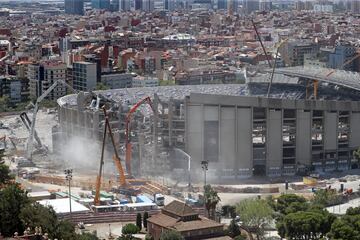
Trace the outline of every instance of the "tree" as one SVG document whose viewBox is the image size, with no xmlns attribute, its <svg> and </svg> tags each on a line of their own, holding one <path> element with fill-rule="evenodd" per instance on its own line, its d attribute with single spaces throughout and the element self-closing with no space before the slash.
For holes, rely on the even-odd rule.
<svg viewBox="0 0 360 240">
<path fill-rule="evenodd" d="M 234 219 L 232 219 L 227 230 L 228 230 L 228 235 L 233 238 L 241 234 L 240 228 L 238 224 L 236 223 Z"/>
<path fill-rule="evenodd" d="M 241 220 L 246 227 L 251 230 L 256 234 L 258 240 L 264 233 L 264 228 L 272 222 L 272 217 L 273 211 L 266 201 L 261 199 L 248 199 L 238 203 L 236 206 L 236 211 L 240 217 Z"/>
<path fill-rule="evenodd" d="M 294 208 L 298 208 L 302 209 L 306 207 L 301 205 L 307 204 L 306 203 L 306 199 L 304 197 L 296 195 L 297 194 L 283 194 L 278 198 L 276 204 L 273 206 L 275 206 L 275 210 L 278 211 L 282 214 L 286 214 L 288 212 L 292 212 L 289 210 L 286 209 L 290 207 Z"/>
<path fill-rule="evenodd" d="M 136 225 L 141 231 L 142 227 L 142 218 L 141 213 L 137 213 L 136 220 Z"/>
<path fill-rule="evenodd" d="M 174 230 L 165 230 L 167 231 L 163 231 L 160 236 L 160 240 L 184 240 L 183 236 L 178 232 Z"/>
<path fill-rule="evenodd" d="M 99 239 L 95 234 L 87 233 L 83 233 L 81 234 L 77 234 L 76 239 L 79 240 L 99 240 Z"/>
<path fill-rule="evenodd" d="M 77 235 L 75 232 L 75 227 L 71 222 L 67 221 L 61 221 L 57 223 L 56 234 L 55 234 L 57 239 L 68 240 L 70 240 L 77 239 Z"/>
<path fill-rule="evenodd" d="M 360 148 L 357 149 L 357 150 L 353 152 L 353 156 L 357 159 L 359 160 L 360 158 Z"/>
<path fill-rule="evenodd" d="M 326 211 L 309 211 L 305 212 L 303 211 L 299 211 L 301 212 L 291 213 L 285 216 L 283 221 L 283 225 L 285 229 L 285 236 L 289 239 L 319 239 L 324 237 L 330 231 L 331 225 L 335 219 L 335 217 Z"/>
<path fill-rule="evenodd" d="M 219 196 L 218 195 L 217 191 L 214 190 L 211 186 L 212 185 L 205 185 L 204 188 L 204 196 L 205 206 L 207 210 L 209 218 L 211 219 L 215 219 L 215 210 L 217 205 L 220 201 L 221 200 Z"/>
<path fill-rule="evenodd" d="M 344 216 L 335 220 L 333 224 L 331 225 L 331 229 L 327 236 L 329 239 L 334 240 L 360 240 L 360 207 L 356 207 L 358 208 L 349 208 Z"/>
<path fill-rule="evenodd" d="M 0 163 L 0 188 L 1 190 L 1 186 L 5 185 L 10 183 L 14 178 L 10 173 L 9 167 L 7 165 Z M 1 158 L 0 156 L 0 160 L 1 162 Z"/>
<path fill-rule="evenodd" d="M 24 226 L 22 222 L 19 217 L 20 212 L 23 207 L 29 204 L 29 201 L 26 194 L 20 187 L 18 184 L 10 184 L 3 188 L 0 192 L 0 232 L 5 236 L 12 236 L 16 232 L 24 232 Z"/>
<path fill-rule="evenodd" d="M 0 97 L 0 112 L 4 112 L 8 111 L 9 98 L 6 96 L 2 97 Z"/>
<path fill-rule="evenodd" d="M 313 202 L 315 204 L 322 205 L 320 206 L 326 207 L 330 205 L 335 205 L 333 204 L 341 203 L 341 196 L 338 196 L 335 189 L 320 189 L 315 192 Z"/>
<path fill-rule="evenodd" d="M 110 88 L 107 86 L 103 83 L 97 83 L 95 89 L 96 90 L 107 90 Z"/>
<path fill-rule="evenodd" d="M 147 228 L 147 220 L 149 217 L 149 216 L 148 212 L 145 211 L 143 215 L 143 225 L 146 230 Z"/>
<path fill-rule="evenodd" d="M 137 233 L 141 230 L 134 224 L 130 223 L 128 224 L 126 224 L 122 229 L 122 234 L 132 236 L 132 235 Z"/>
<path fill-rule="evenodd" d="M 55 211 L 50 207 L 45 207 L 39 204 L 40 203 L 35 203 L 33 204 L 29 204 L 21 209 L 21 211 L 19 215 L 19 217 L 23 225 L 23 226 L 32 228 L 33 229 L 37 226 L 42 228 L 43 233 L 48 233 L 50 238 L 57 238 L 57 234 L 58 220 Z"/>
</svg>

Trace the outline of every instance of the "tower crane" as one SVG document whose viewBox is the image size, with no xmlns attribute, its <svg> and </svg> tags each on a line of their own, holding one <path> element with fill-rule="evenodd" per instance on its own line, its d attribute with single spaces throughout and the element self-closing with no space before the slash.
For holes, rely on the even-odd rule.
<svg viewBox="0 0 360 240">
<path fill-rule="evenodd" d="M 118 172 L 119 172 L 119 178 L 120 186 L 122 187 L 126 186 L 126 179 L 125 175 L 120 159 L 116 146 L 116 145 L 111 128 L 109 120 L 109 117 L 105 108 L 106 107 L 102 107 L 105 117 L 105 121 L 103 138 L 100 163 L 99 171 L 98 175 L 96 179 L 96 188 L 94 201 L 94 205 L 96 206 L 100 205 L 100 190 L 101 186 L 102 174 L 104 162 L 104 155 L 105 151 L 106 139 L 107 131 L 109 131 L 109 135 L 113 146 L 114 152 L 113 159 Z"/>
<path fill-rule="evenodd" d="M 132 118 L 132 114 L 143 104 L 148 104 L 151 108 L 154 113 L 155 111 L 151 100 L 150 97 L 145 97 L 134 105 L 129 111 L 126 117 L 126 129 L 125 133 L 126 149 L 126 161 L 125 159 L 127 173 L 130 175 L 131 175 L 131 162 L 132 154 L 131 135 L 131 129 L 130 122 Z"/>
<path fill-rule="evenodd" d="M 70 89 L 73 93 L 77 93 L 77 91 L 72 88 L 69 84 L 62 80 L 57 80 L 38 98 L 37 99 L 34 108 L 33 112 L 32 121 L 29 123 L 31 124 L 30 133 L 27 143 L 26 150 L 26 154 L 29 159 L 32 157 L 33 141 L 35 133 L 35 128 L 37 113 L 39 109 L 39 104 L 56 88 L 59 83 L 65 86 Z"/>
</svg>

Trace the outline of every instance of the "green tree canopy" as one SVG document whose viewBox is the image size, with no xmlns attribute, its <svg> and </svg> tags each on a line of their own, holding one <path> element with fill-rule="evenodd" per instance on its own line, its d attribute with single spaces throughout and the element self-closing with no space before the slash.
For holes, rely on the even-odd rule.
<svg viewBox="0 0 360 240">
<path fill-rule="evenodd" d="M 283 220 L 283 225 L 285 229 L 285 235 L 289 240 L 296 239 L 319 239 L 325 236 L 330 231 L 331 225 L 335 219 L 335 217 L 326 211 L 309 211 L 305 212 L 301 211 L 299 212 L 291 213 L 285 216 Z"/>
<path fill-rule="evenodd" d="M 341 196 L 337 195 L 336 190 L 334 189 L 318 189 L 314 194 L 313 204 L 316 204 L 325 207 L 336 204 L 341 203 Z"/>
<path fill-rule="evenodd" d="M 146 230 L 147 228 L 147 220 L 149 217 L 149 216 L 148 212 L 144 212 L 143 217 L 143 225 Z"/>
<path fill-rule="evenodd" d="M 103 83 L 97 83 L 95 89 L 96 90 L 107 90 L 110 88 L 107 86 Z"/>
<path fill-rule="evenodd" d="M 216 218 L 215 217 L 215 210 L 217 205 L 221 200 L 219 196 L 218 195 L 217 191 L 214 190 L 211 186 L 212 185 L 205 185 L 204 188 L 204 196 L 205 206 L 207 210 L 209 218 L 212 219 Z"/>
<path fill-rule="evenodd" d="M 8 166 L 2 163 L 0 163 L 0 190 L 2 185 L 3 186 L 11 182 L 14 178 L 10 173 L 10 170 Z M 0 160 L 1 162 L 1 158 L 0 156 Z"/>
<path fill-rule="evenodd" d="M 163 231 L 160 236 L 160 240 L 184 240 L 184 239 L 180 233 L 174 230 L 170 230 L 166 231 Z"/>
<path fill-rule="evenodd" d="M 142 218 L 141 213 L 137 213 L 136 220 L 136 225 L 141 231 L 142 227 Z"/>
<path fill-rule="evenodd" d="M 331 225 L 331 229 L 327 236 L 329 239 L 334 240 L 360 240 L 360 208 L 358 207 L 356 208 L 352 208 L 348 209 L 346 215 L 343 216 L 335 220 L 333 224 Z"/>
<path fill-rule="evenodd" d="M 76 239 L 79 240 L 99 240 L 99 239 L 96 235 L 89 233 L 82 233 L 81 235 L 79 234 Z"/>
<path fill-rule="evenodd" d="M 261 199 L 248 199 L 238 203 L 236 206 L 236 211 L 240 217 L 241 222 L 242 221 L 243 225 L 250 229 L 256 233 L 258 240 L 264 233 L 264 228 L 270 224 L 272 220 L 273 211 L 266 201 Z"/>
<path fill-rule="evenodd" d="M 287 212 L 291 212 L 292 210 L 301 209 L 305 208 L 304 204 L 306 204 L 306 200 L 304 197 L 296 195 L 297 194 L 283 194 L 278 198 L 276 203 L 275 206 L 275 210 L 280 212 L 282 214 L 286 214 Z M 290 207 L 293 209 L 286 209 Z"/>
<path fill-rule="evenodd" d="M 23 207 L 27 206 L 29 203 L 26 193 L 22 190 L 18 184 L 9 184 L 4 188 L 0 190 L 0 232 L 5 236 L 12 236 L 16 232 L 24 232 L 24 226 L 19 216 L 21 211 Z"/>
<path fill-rule="evenodd" d="M 126 235 L 130 235 L 130 236 L 139 232 L 140 230 L 135 224 L 129 223 L 130 224 L 126 224 L 122 229 L 122 234 Z"/>
<path fill-rule="evenodd" d="M 45 207 L 39 204 L 40 203 L 35 203 L 33 204 L 29 204 L 22 208 L 19 217 L 20 218 L 23 225 L 32 229 L 33 229 L 37 226 L 41 226 L 42 230 L 44 233 L 48 233 L 50 238 L 57 238 L 56 234 L 58 225 L 58 220 L 55 211 L 51 208 Z"/>
<path fill-rule="evenodd" d="M 228 235 L 233 238 L 241 234 L 240 228 L 238 224 L 236 223 L 234 219 L 230 221 L 230 223 L 227 230 L 228 231 Z"/>
</svg>

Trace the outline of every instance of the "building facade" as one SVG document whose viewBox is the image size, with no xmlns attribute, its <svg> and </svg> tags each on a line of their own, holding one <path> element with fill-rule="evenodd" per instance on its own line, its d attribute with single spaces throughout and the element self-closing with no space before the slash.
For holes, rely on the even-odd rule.
<svg viewBox="0 0 360 240">
<path fill-rule="evenodd" d="M 84 91 L 91 91 L 95 89 L 96 88 L 97 80 L 97 65 L 96 63 L 84 62 L 74 62 L 73 64 L 72 73 L 73 83 L 73 87 L 75 90 Z"/>
<path fill-rule="evenodd" d="M 120 7 L 120 10 L 123 11 L 130 11 L 131 7 L 130 1 L 126 0 L 120 0 L 120 5 L 119 3 Z"/>
<path fill-rule="evenodd" d="M 27 71 L 29 81 L 30 89 L 30 96 L 37 98 L 43 94 L 47 89 L 57 81 L 61 80 L 65 82 L 67 77 L 67 68 L 65 64 L 58 62 L 42 62 L 44 63 L 30 64 L 28 66 L 28 73 Z M 66 87 L 60 84 L 59 84 L 55 88 L 46 98 L 50 100 L 55 100 L 61 97 L 66 95 Z"/>
<path fill-rule="evenodd" d="M 354 61 L 350 62 L 349 62 L 352 58 L 356 56 L 356 49 L 355 47 L 350 45 L 351 44 L 345 45 L 339 44 L 341 45 L 339 45 L 335 47 L 333 52 L 329 54 L 329 60 L 328 65 L 330 68 L 347 70 L 348 71 L 354 71 L 355 69 Z"/>
<path fill-rule="evenodd" d="M 102 74 L 101 77 L 101 82 L 105 85 L 111 89 L 127 88 L 131 88 L 132 86 L 133 77 L 132 74 L 126 73 L 112 73 L 108 74 Z"/>
<path fill-rule="evenodd" d="M 79 15 L 84 15 L 84 1 L 82 0 L 65 0 L 65 12 L 66 14 Z"/>
<path fill-rule="evenodd" d="M 299 100 L 271 99 L 252 97 L 231 97 L 191 94 L 186 105 L 186 133 L 186 150 L 192 157 L 195 166 L 200 165 L 201 161 L 209 161 L 209 171 L 218 177 L 239 178 L 260 175 L 274 176 L 293 175 L 298 171 L 304 171 L 312 169 L 319 171 L 331 171 L 337 169 L 341 170 L 358 167 L 358 160 L 353 159 L 352 152 L 360 146 L 360 135 L 354 133 L 360 130 L 358 122 L 360 118 L 360 102 L 311 101 Z"/>
</svg>

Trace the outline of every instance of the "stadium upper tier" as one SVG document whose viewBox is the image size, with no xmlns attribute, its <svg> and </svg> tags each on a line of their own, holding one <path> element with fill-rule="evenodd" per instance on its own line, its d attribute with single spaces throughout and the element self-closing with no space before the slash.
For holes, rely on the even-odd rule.
<svg viewBox="0 0 360 240">
<path fill-rule="evenodd" d="M 317 67 L 301 66 L 292 67 L 280 68 L 275 69 L 275 73 L 282 74 L 293 77 L 297 77 L 309 79 L 316 80 L 329 83 L 338 85 L 360 91 L 360 73 L 341 70 L 337 70 L 328 68 Z M 269 73 L 272 72 L 272 69 L 265 69 L 264 71 Z"/>
<path fill-rule="evenodd" d="M 162 101 L 167 101 L 171 98 L 177 100 L 184 100 L 186 96 L 190 96 L 190 93 L 198 93 L 233 96 L 255 96 L 264 97 L 267 95 L 268 83 L 252 83 L 248 84 L 225 84 L 203 85 L 185 85 L 151 87 L 120 89 L 116 89 L 100 91 L 95 92 L 112 101 L 129 105 L 134 104 L 141 99 L 148 96 L 152 97 L 156 93 Z M 306 94 L 305 86 L 298 84 L 294 84 L 274 83 L 272 87 L 270 96 L 271 98 L 286 99 L 304 99 Z M 360 95 L 355 91 L 345 88 L 338 89 L 330 86 L 320 86 L 319 89 L 320 100 L 343 100 L 360 101 Z M 75 107 L 77 104 L 77 97 L 73 94 L 58 99 L 58 105 L 65 107 Z"/>
</svg>

